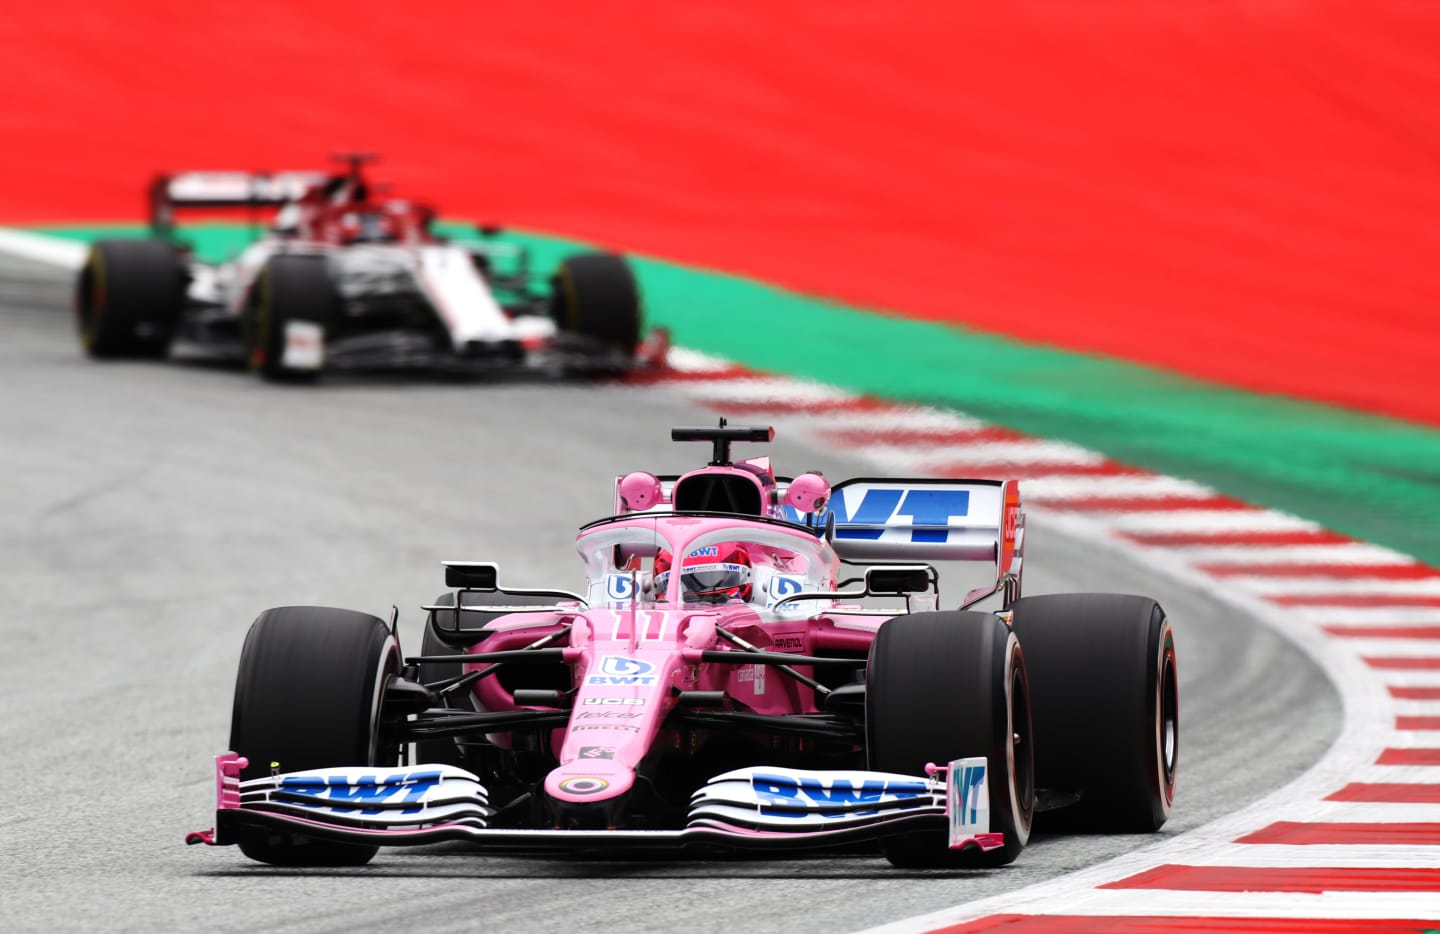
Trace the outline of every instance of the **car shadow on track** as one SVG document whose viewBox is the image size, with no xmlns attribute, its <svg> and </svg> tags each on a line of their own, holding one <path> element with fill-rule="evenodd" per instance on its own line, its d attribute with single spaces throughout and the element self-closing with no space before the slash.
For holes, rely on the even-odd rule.
<svg viewBox="0 0 1440 934">
<path fill-rule="evenodd" d="M 225 374 L 275 388 L 293 388 L 307 391 L 379 386 L 390 387 L 416 387 L 543 384 L 586 388 L 597 385 L 620 385 L 627 381 L 626 375 L 596 376 L 579 373 L 557 372 L 533 368 L 498 368 L 466 367 L 456 368 L 398 367 L 350 368 L 328 370 L 317 378 L 266 380 L 254 375 L 242 361 L 181 352 L 158 365 L 201 373 Z"/>
<path fill-rule="evenodd" d="M 240 858 L 227 867 L 198 871 L 195 876 L 215 878 L 269 877 L 388 878 L 444 878 L 559 881 L 576 879 L 710 881 L 725 879 L 748 880 L 793 880 L 807 876 L 874 881 L 917 879 L 981 880 L 1027 867 L 1026 852 L 1010 867 L 915 870 L 890 867 L 877 850 L 864 846 L 802 856 L 791 854 L 719 853 L 676 859 L 673 853 L 631 851 L 599 857 L 593 854 L 503 854 L 481 851 L 461 842 L 382 852 L 371 865 L 360 868 L 319 868 L 269 867 Z M 1029 868 L 1038 869 L 1050 861 L 1038 852 L 1075 834 L 1036 829 L 1027 848 L 1039 859 Z M 1088 834 L 1132 849 L 1157 842 L 1157 834 L 1108 834 L 1091 830 Z"/>
<path fill-rule="evenodd" d="M 719 879 L 790 880 L 812 875 L 829 879 L 886 880 L 931 878 L 978 879 L 1007 871 L 1003 868 L 899 869 L 888 866 L 877 851 L 862 848 L 800 857 L 793 855 L 722 854 L 678 860 L 671 854 L 631 851 L 602 858 L 591 855 L 500 855 L 478 851 L 461 843 L 382 853 L 374 863 L 362 868 L 319 868 L 269 867 L 247 861 L 237 865 L 197 872 L 196 876 L 217 878 L 265 876 L 269 877 L 448 878 L 561 881 L 571 879 L 613 879 L 715 880 Z"/>
</svg>

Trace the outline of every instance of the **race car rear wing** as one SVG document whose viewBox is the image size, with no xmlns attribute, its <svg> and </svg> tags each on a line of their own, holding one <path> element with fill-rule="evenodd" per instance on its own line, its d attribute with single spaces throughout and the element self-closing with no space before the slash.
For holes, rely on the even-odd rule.
<svg viewBox="0 0 1440 934">
<path fill-rule="evenodd" d="M 180 209 L 267 208 L 281 207 L 300 198 L 314 186 L 324 184 L 329 177 L 324 172 L 296 171 L 261 173 L 234 171 L 203 171 L 158 175 L 149 189 L 149 219 L 152 232 L 159 237 L 173 234 L 176 211 Z"/>
<path fill-rule="evenodd" d="M 1004 588 L 1006 606 L 1019 596 L 1023 551 L 1024 521 L 1020 506 L 1018 483 L 1014 480 L 890 479 L 857 478 L 834 485 L 825 519 L 827 534 L 838 556 L 849 562 L 994 561 L 996 573 L 994 586 L 970 591 L 962 606 L 968 606 Z"/>
</svg>

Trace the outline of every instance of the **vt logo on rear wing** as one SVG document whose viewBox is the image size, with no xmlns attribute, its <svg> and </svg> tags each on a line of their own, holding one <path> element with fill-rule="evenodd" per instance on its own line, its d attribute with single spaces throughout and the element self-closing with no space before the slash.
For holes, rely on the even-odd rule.
<svg viewBox="0 0 1440 934">
<path fill-rule="evenodd" d="M 882 486 L 855 489 L 858 496 L 847 496 L 838 489 L 830 504 L 836 515 L 834 538 L 838 540 L 879 541 L 890 530 L 907 532 L 911 543 L 948 543 L 952 523 L 962 530 L 970 513 L 971 489 L 947 486 L 913 488 Z"/>
<path fill-rule="evenodd" d="M 997 587 L 1009 575 L 1019 575 L 1024 538 L 1018 483 L 1012 480 L 888 479 L 861 478 L 844 481 L 834 487 L 827 511 L 813 524 L 826 528 L 836 553 L 847 561 L 986 561 L 995 563 Z"/>
</svg>

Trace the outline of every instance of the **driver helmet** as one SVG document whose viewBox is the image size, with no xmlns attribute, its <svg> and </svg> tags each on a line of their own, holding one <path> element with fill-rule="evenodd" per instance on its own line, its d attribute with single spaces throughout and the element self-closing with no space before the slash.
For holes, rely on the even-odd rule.
<svg viewBox="0 0 1440 934">
<path fill-rule="evenodd" d="M 384 243 L 397 241 L 398 237 L 394 219 L 379 211 L 368 210 L 346 213 L 341 221 L 342 240 L 347 243 Z"/>
<path fill-rule="evenodd" d="M 750 557 L 746 546 L 736 543 L 722 543 L 698 548 L 686 555 L 681 564 L 682 593 L 684 601 L 704 603 L 749 602 L 752 593 Z M 668 551 L 660 550 L 654 562 L 654 579 L 656 591 L 663 592 L 667 589 L 674 560 Z"/>
</svg>

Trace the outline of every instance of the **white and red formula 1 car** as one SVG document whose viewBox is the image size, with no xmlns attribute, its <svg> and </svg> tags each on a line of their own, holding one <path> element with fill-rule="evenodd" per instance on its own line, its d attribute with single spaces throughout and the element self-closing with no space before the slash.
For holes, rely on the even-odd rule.
<svg viewBox="0 0 1440 934">
<path fill-rule="evenodd" d="M 102 358 L 165 357 L 176 345 L 214 357 L 246 361 L 253 370 L 272 378 L 311 376 L 327 368 L 423 367 L 456 370 L 525 367 L 567 372 L 612 373 L 663 361 L 668 341 L 663 329 L 642 335 L 641 293 L 629 263 L 618 254 L 594 253 L 569 256 L 543 283 L 531 273 L 525 248 L 495 239 L 496 230 L 484 230 L 485 239 L 461 245 L 433 234 L 434 211 L 429 206 L 375 193 L 361 170 L 371 156 L 347 155 L 348 169 L 332 175 L 310 172 L 190 172 L 158 177 L 151 187 L 151 238 L 95 242 L 77 280 L 75 308 L 82 345 L 91 356 Z M 217 265 L 193 260 L 175 230 L 175 214 L 179 210 L 262 212 L 270 218 L 262 236 L 230 260 Z"/>
<path fill-rule="evenodd" d="M 831 486 L 819 473 L 775 477 L 767 457 L 732 461 L 731 444 L 771 440 L 771 428 L 725 426 L 676 429 L 673 438 L 713 444 L 710 464 L 674 478 L 638 472 L 616 479 L 615 515 L 584 525 L 576 538 L 587 581 L 580 592 L 509 586 L 493 562 L 445 562 L 448 592 L 428 610 L 422 655 L 407 658 L 398 645 L 395 622 L 340 608 L 292 607 L 267 610 L 253 624 L 242 651 L 228 752 L 219 757 L 216 829 L 191 835 L 191 843 L 236 844 L 254 860 L 279 865 L 362 864 L 382 845 L 464 840 L 497 850 L 807 849 L 873 840 L 897 866 L 996 865 L 1013 861 L 1027 842 L 1037 810 L 1061 808 L 1099 830 L 1154 831 L 1172 808 L 1178 739 L 1178 692 L 1173 634 L 1160 605 L 1147 597 L 1107 594 L 1020 596 L 1024 525 L 1015 481 L 856 479 Z M 936 562 L 985 561 L 995 570 L 990 584 L 968 591 L 957 609 L 941 609 Z M 1001 605 L 989 613 L 969 609 L 988 597 Z"/>
</svg>

